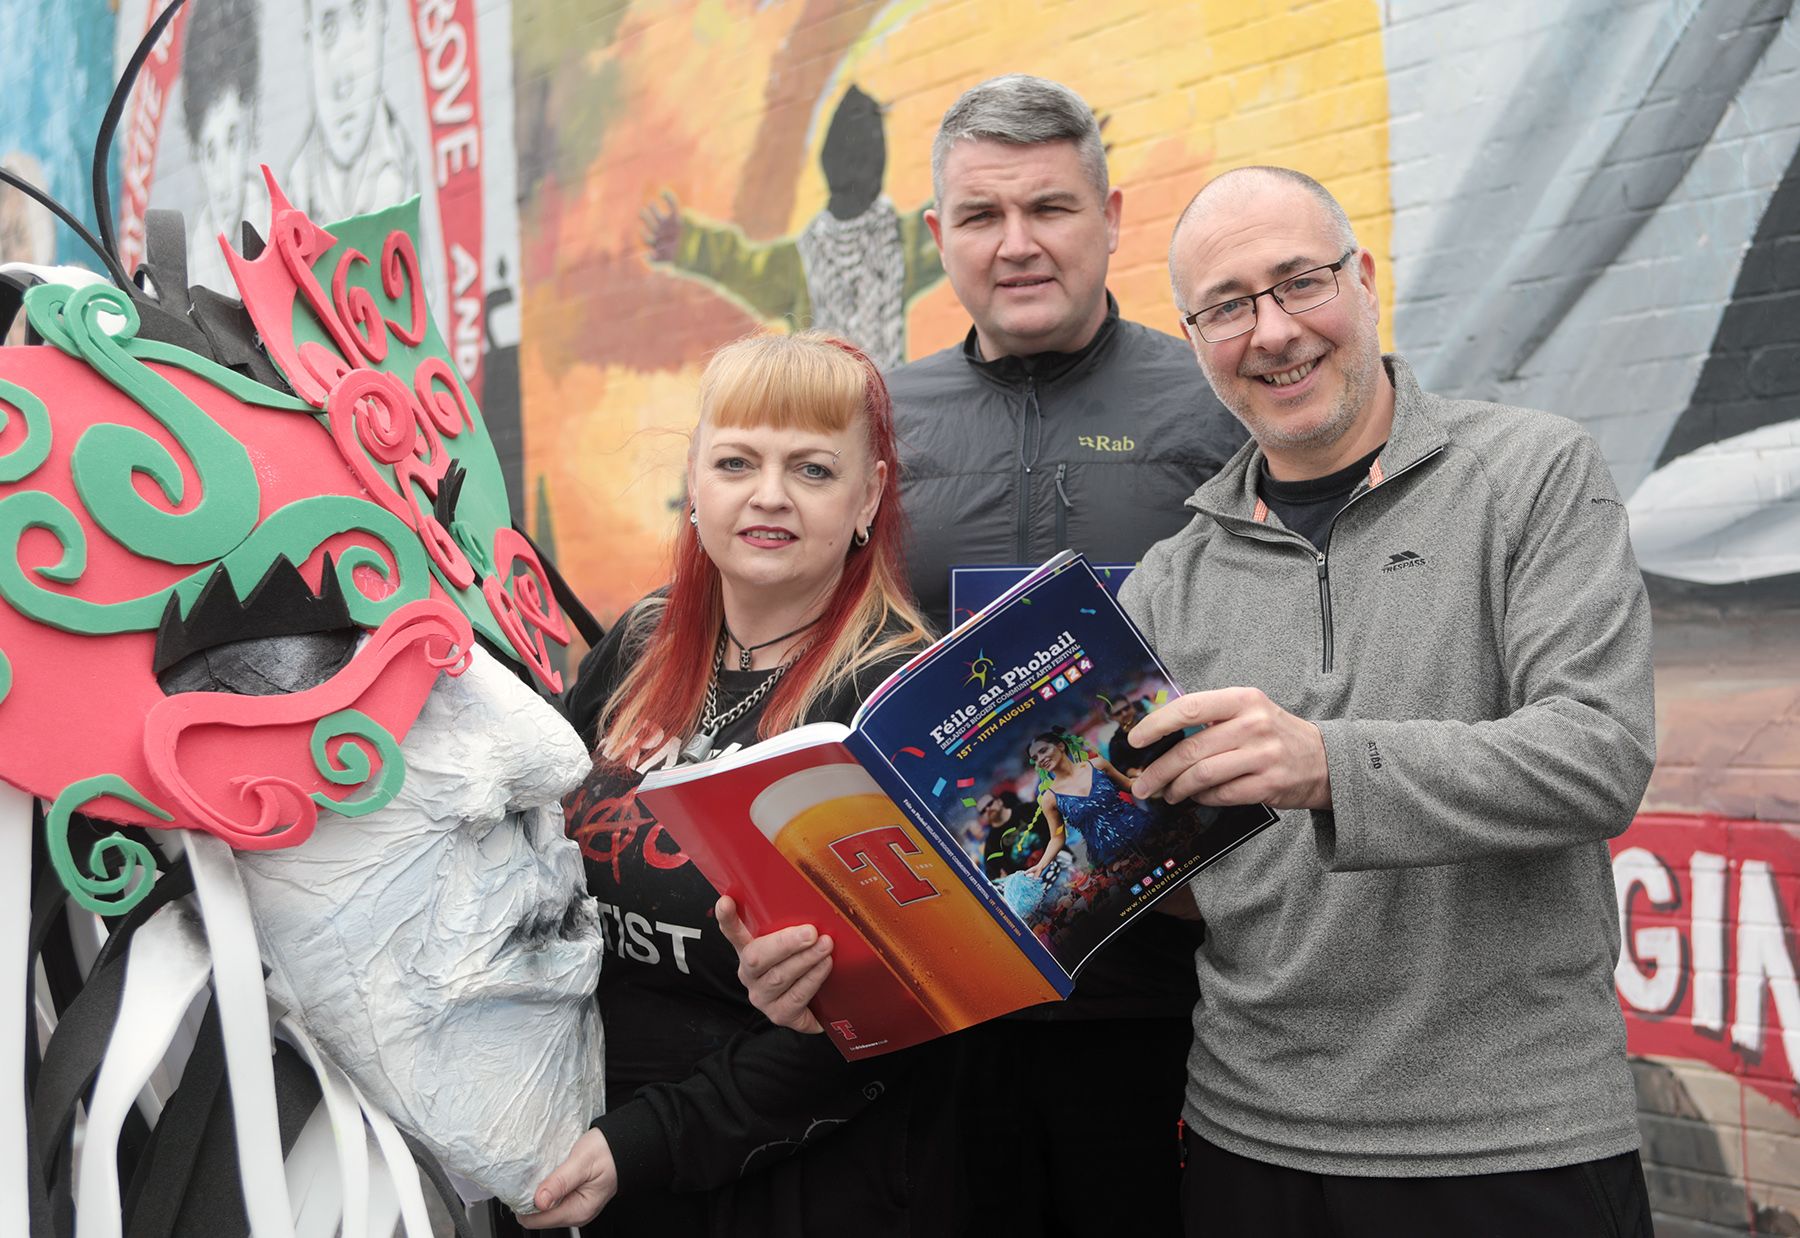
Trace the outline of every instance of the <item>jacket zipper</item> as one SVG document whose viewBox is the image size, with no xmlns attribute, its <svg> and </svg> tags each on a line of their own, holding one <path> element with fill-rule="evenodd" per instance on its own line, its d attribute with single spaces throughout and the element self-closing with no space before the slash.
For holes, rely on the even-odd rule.
<svg viewBox="0 0 1800 1238">
<path fill-rule="evenodd" d="M 1020 470 L 1019 499 L 1017 506 L 1015 563 L 1029 564 L 1029 520 L 1031 504 L 1032 477 L 1041 447 L 1042 431 L 1042 414 L 1033 379 L 1026 379 L 1025 407 L 1020 429 L 1018 456 Z"/>
<path fill-rule="evenodd" d="M 1316 551 L 1316 559 L 1319 595 L 1322 620 L 1323 646 L 1323 658 L 1322 671 L 1329 674 L 1333 668 L 1333 627 L 1327 561 L 1327 554 L 1323 551 Z M 1329 531 L 1326 539 L 1329 545 Z"/>
<path fill-rule="evenodd" d="M 1372 492 L 1375 487 L 1368 487 L 1353 495 L 1338 511 L 1327 528 L 1324 548 L 1315 550 L 1315 555 L 1322 623 L 1323 650 L 1322 673 L 1332 673 L 1334 664 L 1334 633 L 1328 572 L 1328 556 L 1331 539 L 1337 521 L 1349 507 Z M 1438 454 L 1440 448 L 1430 452 L 1384 478 L 1385 485 Z"/>
<path fill-rule="evenodd" d="M 1055 487 L 1059 502 L 1057 508 L 1055 526 L 1055 538 L 1056 544 L 1052 549 L 1054 554 L 1068 548 L 1068 512 L 1072 509 L 1073 505 L 1067 494 L 1065 487 L 1067 463 L 1059 463 L 1056 468 Z"/>
</svg>

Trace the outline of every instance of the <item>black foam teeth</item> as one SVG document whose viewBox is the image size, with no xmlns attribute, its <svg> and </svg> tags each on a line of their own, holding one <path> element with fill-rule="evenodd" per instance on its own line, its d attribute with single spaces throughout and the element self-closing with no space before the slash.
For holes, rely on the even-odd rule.
<svg viewBox="0 0 1800 1238">
<path fill-rule="evenodd" d="M 216 567 L 185 616 L 181 613 L 179 596 L 171 594 L 158 628 L 153 668 L 157 675 L 195 653 L 245 639 L 340 630 L 354 626 L 331 556 L 325 555 L 320 591 L 315 595 L 290 559 L 279 556 L 245 598 L 240 599 L 224 565 Z"/>
</svg>

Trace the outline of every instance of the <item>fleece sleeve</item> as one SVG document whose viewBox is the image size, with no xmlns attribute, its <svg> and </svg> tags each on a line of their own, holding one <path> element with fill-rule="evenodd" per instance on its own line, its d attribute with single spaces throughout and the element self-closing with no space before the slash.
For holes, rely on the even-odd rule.
<svg viewBox="0 0 1800 1238">
<path fill-rule="evenodd" d="M 1313 814 L 1320 851 L 1327 866 L 1337 871 L 1451 864 L 1492 857 L 1546 852 L 1617 835 L 1631 822 L 1654 765 L 1654 712 L 1649 605 L 1630 544 L 1626 513 L 1596 444 L 1585 433 L 1571 431 L 1532 486 L 1516 487 L 1516 506 L 1509 510 L 1498 498 L 1488 514 L 1505 522 L 1508 539 L 1504 611 L 1497 628 L 1510 712 L 1489 721 L 1381 721 L 1350 719 L 1319 722 L 1330 770 L 1333 810 Z"/>
<path fill-rule="evenodd" d="M 905 1052 L 870 1062 L 846 1063 L 824 1036 L 800 1034 L 759 1021 L 700 1062 L 690 1076 L 675 1082 L 649 1085 L 595 1121 L 613 1153 L 621 1194 L 642 1190 L 700 1191 L 716 1188 L 790 1155 L 847 1122 L 896 1085 L 911 1055 Z"/>
</svg>

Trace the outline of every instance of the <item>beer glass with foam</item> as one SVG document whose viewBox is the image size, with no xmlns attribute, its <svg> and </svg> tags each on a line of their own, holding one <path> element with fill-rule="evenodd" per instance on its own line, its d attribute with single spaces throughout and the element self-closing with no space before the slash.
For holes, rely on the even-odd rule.
<svg viewBox="0 0 1800 1238">
<path fill-rule="evenodd" d="M 944 1031 L 955 1030 L 1055 996 L 1055 990 L 1022 955 L 1005 944 L 1009 939 L 954 870 L 924 840 L 860 765 L 844 763 L 810 767 L 773 782 L 751 804 L 751 819 L 784 857 L 860 931 L 899 979 Z"/>
</svg>

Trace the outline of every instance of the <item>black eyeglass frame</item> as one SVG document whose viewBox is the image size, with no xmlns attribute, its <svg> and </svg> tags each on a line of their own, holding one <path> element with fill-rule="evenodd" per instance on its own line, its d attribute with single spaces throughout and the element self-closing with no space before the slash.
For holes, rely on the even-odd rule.
<svg viewBox="0 0 1800 1238">
<path fill-rule="evenodd" d="M 1257 300 L 1266 295 L 1284 312 L 1292 316 L 1308 312 L 1328 303 L 1342 293 L 1338 275 L 1340 269 L 1361 251 L 1360 247 L 1353 247 L 1335 262 L 1298 272 L 1261 291 L 1252 294 L 1229 297 L 1183 316 L 1183 320 L 1206 343 L 1223 343 L 1254 330 L 1257 319 Z M 1275 291 L 1292 281 L 1323 271 L 1330 271 L 1333 277 L 1333 291 L 1330 296 L 1300 310 L 1290 310 Z M 1200 317 L 1219 306 L 1238 300 L 1247 300 L 1251 311 L 1248 326 L 1217 339 L 1208 339 L 1198 321 Z"/>
</svg>

